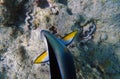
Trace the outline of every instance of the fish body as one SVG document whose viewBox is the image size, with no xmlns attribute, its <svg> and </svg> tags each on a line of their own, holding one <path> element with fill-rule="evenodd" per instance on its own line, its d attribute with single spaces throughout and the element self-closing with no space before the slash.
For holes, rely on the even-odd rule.
<svg viewBox="0 0 120 79">
<path fill-rule="evenodd" d="M 60 42 L 60 40 L 59 40 L 53 35 L 49 32 L 44 30 L 42 32 L 46 38 L 48 44 L 48 48 L 49 56 L 50 65 L 51 79 L 76 79 L 76 75 L 74 63 L 72 56 L 70 52 L 67 48 L 64 43 Z"/>
<path fill-rule="evenodd" d="M 51 79 L 76 79 L 76 73 L 74 63 L 73 58 L 70 52 L 66 46 L 70 44 L 73 40 L 73 39 L 77 33 L 77 31 L 72 32 L 67 35 L 61 39 L 58 39 L 56 36 L 45 30 L 42 30 L 41 33 L 41 35 L 43 35 L 45 39 L 45 43 L 47 43 L 47 49 L 49 50 L 47 50 L 37 57 L 35 61 L 34 60 L 34 64 L 37 64 L 46 62 L 46 59 L 49 58 L 47 61 L 49 61 L 50 65 L 50 67 Z"/>
<path fill-rule="evenodd" d="M 74 31 L 70 33 L 65 36 L 61 39 L 59 38 L 60 39 L 56 38 L 59 42 L 60 42 L 64 44 L 66 46 L 67 46 L 72 42 L 74 38 L 77 33 L 77 31 Z M 49 56 L 47 50 L 45 51 L 37 57 L 35 61 L 34 60 L 34 64 L 47 63 L 45 62 L 49 61 Z M 41 35 L 43 38 L 44 35 L 41 31 Z M 45 42 L 46 42 L 46 41 L 45 40 Z"/>
</svg>

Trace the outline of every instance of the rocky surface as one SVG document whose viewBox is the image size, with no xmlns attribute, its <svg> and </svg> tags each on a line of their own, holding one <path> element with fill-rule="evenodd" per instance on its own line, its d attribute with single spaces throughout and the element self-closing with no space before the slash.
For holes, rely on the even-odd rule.
<svg viewBox="0 0 120 79">
<path fill-rule="evenodd" d="M 77 78 L 80 79 L 119 79 L 120 77 L 120 1 L 118 0 L 0 0 L 0 79 L 50 79 L 49 66 L 46 62 L 46 64 L 33 64 L 33 62 L 37 56 L 41 53 L 46 50 L 44 44 L 43 40 L 40 37 L 40 31 L 44 29 L 47 29 L 60 38 L 74 30 L 78 29 L 78 34 L 72 44 L 68 46 L 69 50 L 72 52 L 74 59 L 76 68 Z M 81 29 L 87 29 L 94 20 L 97 28 L 94 34 L 93 33 L 93 38 L 86 41 L 85 40 L 80 38 L 81 35 L 84 30 Z"/>
</svg>

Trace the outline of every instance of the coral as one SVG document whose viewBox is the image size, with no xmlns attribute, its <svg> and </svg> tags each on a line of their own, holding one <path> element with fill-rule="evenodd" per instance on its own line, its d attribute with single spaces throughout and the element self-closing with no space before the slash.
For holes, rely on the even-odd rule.
<svg viewBox="0 0 120 79">
<path fill-rule="evenodd" d="M 0 0 L 0 79 L 6 79 L 4 78 L 13 79 L 39 79 L 37 78 L 45 79 L 49 79 L 50 74 L 49 70 L 49 66 L 48 63 L 36 65 L 33 64 L 33 60 L 41 53 L 45 50 L 43 41 L 40 35 L 40 31 L 44 29 L 48 30 L 59 37 L 62 37 L 71 32 L 71 31 L 78 30 L 78 33 L 74 41 L 68 48 L 71 51 L 74 58 L 75 63 L 76 67 L 76 71 L 78 79 L 119 79 L 120 77 L 120 26 L 120 1 L 118 0 L 63 0 L 8 0 Z M 96 25 L 95 31 L 92 31 L 92 25 L 93 27 L 92 23 Z"/>
</svg>

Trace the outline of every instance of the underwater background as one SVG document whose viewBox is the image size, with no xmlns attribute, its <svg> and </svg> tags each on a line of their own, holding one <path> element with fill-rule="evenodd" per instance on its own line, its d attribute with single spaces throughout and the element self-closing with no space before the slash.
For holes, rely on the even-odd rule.
<svg viewBox="0 0 120 79">
<path fill-rule="evenodd" d="M 63 37 L 67 34 L 73 31 L 78 30 L 78 34 L 77 35 L 73 41 L 67 48 L 71 51 L 74 61 L 76 71 L 77 79 L 120 79 L 120 0 L 0 0 L 0 79 L 49 79 L 50 77 L 50 73 L 49 64 L 47 63 L 37 64 L 33 64 L 34 61 L 36 57 L 46 50 L 43 40 L 41 38 L 40 31 L 43 30 L 47 30 L 59 38 Z M 90 29 L 93 29 L 89 27 L 93 24 L 97 27 L 96 28 L 92 30 Z M 91 31 L 93 32 L 90 34 Z"/>
</svg>

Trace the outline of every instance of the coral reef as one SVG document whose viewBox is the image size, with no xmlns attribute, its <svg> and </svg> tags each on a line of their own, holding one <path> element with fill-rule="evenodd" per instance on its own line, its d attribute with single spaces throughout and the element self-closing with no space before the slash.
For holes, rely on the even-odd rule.
<svg viewBox="0 0 120 79">
<path fill-rule="evenodd" d="M 71 31 L 78 30 L 78 33 L 73 43 L 67 48 L 71 51 L 74 58 L 76 68 L 77 78 L 78 79 L 119 79 L 120 77 L 120 21 L 120 1 L 118 0 L 0 0 L 0 79 L 49 79 L 50 77 L 49 63 L 41 64 L 33 64 L 33 62 L 38 55 L 39 55 L 45 50 L 43 40 L 42 40 L 40 35 L 40 31 L 44 29 L 48 30 L 52 33 L 59 37 L 62 37 L 71 32 Z M 90 33 L 90 31 L 94 28 L 90 27 L 93 23 L 93 21 L 96 27 L 96 30 Z"/>
</svg>

